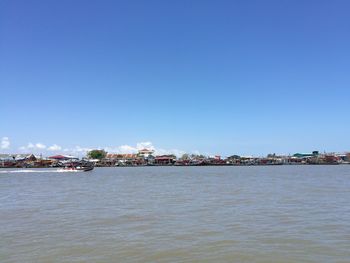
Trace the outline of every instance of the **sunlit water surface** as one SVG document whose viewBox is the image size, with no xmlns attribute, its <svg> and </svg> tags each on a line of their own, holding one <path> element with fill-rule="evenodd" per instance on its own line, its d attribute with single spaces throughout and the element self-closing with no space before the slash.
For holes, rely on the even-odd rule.
<svg viewBox="0 0 350 263">
<path fill-rule="evenodd" d="M 122 168 L 97 168 L 91 172 L 67 173 L 44 169 L 0 170 L 0 262 L 350 262 L 350 165 L 334 166 L 284 166 L 262 167 L 156 167 Z"/>
</svg>

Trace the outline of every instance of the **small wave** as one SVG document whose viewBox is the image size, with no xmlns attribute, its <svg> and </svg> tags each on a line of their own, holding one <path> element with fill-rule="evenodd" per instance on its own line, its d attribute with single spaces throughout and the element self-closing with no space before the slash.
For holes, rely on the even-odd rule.
<svg viewBox="0 0 350 263">
<path fill-rule="evenodd" d="M 82 172 L 78 170 L 68 170 L 62 169 L 58 169 L 53 172 L 65 172 L 63 173 L 70 172 Z"/>
</svg>

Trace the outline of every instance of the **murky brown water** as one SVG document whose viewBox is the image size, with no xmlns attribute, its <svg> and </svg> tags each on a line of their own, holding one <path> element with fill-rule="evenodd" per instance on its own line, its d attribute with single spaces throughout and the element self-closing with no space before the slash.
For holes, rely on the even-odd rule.
<svg viewBox="0 0 350 263">
<path fill-rule="evenodd" d="M 98 168 L 90 173 L 61 173 L 44 170 L 30 170 L 20 171 L 0 170 L 0 262 L 350 262 L 350 165 L 344 166 L 286 166 L 264 167 L 154 167 L 132 168 Z"/>
</svg>

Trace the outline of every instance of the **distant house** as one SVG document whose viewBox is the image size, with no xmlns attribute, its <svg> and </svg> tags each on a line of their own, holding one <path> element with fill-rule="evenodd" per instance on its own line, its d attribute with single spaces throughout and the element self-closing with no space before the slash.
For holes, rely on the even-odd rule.
<svg viewBox="0 0 350 263">
<path fill-rule="evenodd" d="M 15 160 L 15 155 L 11 154 L 0 154 L 0 160 L 3 161 L 8 161 Z"/>
<path fill-rule="evenodd" d="M 0 160 L 5 161 L 25 161 L 23 160 L 31 161 L 35 161 L 38 159 L 32 154 L 0 154 Z"/>
<path fill-rule="evenodd" d="M 132 161 L 137 159 L 138 157 L 138 155 L 136 154 L 116 154 L 110 153 L 106 155 L 106 159 L 107 159 L 111 161 Z"/>
<path fill-rule="evenodd" d="M 28 155 L 23 159 L 26 161 L 33 161 L 31 162 L 37 161 L 37 158 L 32 154 Z"/>
<path fill-rule="evenodd" d="M 143 159 L 143 160 L 145 164 L 153 165 L 155 162 L 155 157 L 153 156 L 154 152 L 154 150 L 144 148 L 144 149 L 139 150 L 138 152 L 138 156 Z"/>
<path fill-rule="evenodd" d="M 37 163 L 38 158 L 32 154 L 0 154 L 0 166 L 3 167 L 24 167 L 33 166 L 36 161 Z"/>
<path fill-rule="evenodd" d="M 325 154 L 324 159 L 327 164 L 338 164 L 341 160 L 341 158 L 337 156 L 333 155 L 326 155 Z"/>
<path fill-rule="evenodd" d="M 347 153 L 346 155 L 346 159 L 345 160 L 349 162 L 350 162 L 350 153 Z"/>
<path fill-rule="evenodd" d="M 110 165 L 117 165 L 121 166 L 126 165 L 140 165 L 144 163 L 143 158 L 141 158 L 136 154 L 116 154 L 110 153 L 106 155 L 105 162 L 107 162 L 109 166 Z"/>
<path fill-rule="evenodd" d="M 240 164 L 240 159 L 242 158 L 238 155 L 231 155 L 233 156 L 229 156 L 227 159 L 227 162 L 230 164 L 236 164 L 234 165 Z"/>
<path fill-rule="evenodd" d="M 51 156 L 47 158 L 49 159 L 57 161 L 65 161 L 74 160 L 78 160 L 79 158 L 73 156 L 67 155 L 53 155 L 55 156 Z"/>
<path fill-rule="evenodd" d="M 154 159 L 154 164 L 159 165 L 169 165 L 174 164 L 176 160 L 176 156 L 172 155 L 164 155 L 160 156 L 156 156 Z"/>
<path fill-rule="evenodd" d="M 296 153 L 292 156 L 294 157 L 299 158 L 305 158 L 314 157 L 319 155 L 319 152 L 318 151 L 314 151 L 311 153 Z"/>
<path fill-rule="evenodd" d="M 154 150 L 144 148 L 144 149 L 139 150 L 138 153 L 139 156 L 144 158 L 148 158 L 151 154 L 152 156 L 154 152 Z"/>
</svg>

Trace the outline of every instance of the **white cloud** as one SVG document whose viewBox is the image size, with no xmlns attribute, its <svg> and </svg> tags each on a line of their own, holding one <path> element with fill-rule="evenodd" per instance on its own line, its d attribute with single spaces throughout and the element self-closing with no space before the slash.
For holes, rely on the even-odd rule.
<svg viewBox="0 0 350 263">
<path fill-rule="evenodd" d="M 168 149 L 158 148 L 154 146 L 152 142 L 148 141 L 144 142 L 138 142 L 135 146 L 127 145 L 122 145 L 114 147 L 109 146 L 107 147 L 86 147 L 76 146 L 72 148 L 64 148 L 64 149 L 60 146 L 56 144 L 52 144 L 52 145 L 48 147 L 41 143 L 36 143 L 34 144 L 30 142 L 25 146 L 18 148 L 22 151 L 30 151 L 34 152 L 43 151 L 61 151 L 71 155 L 79 156 L 83 156 L 87 154 L 87 152 L 93 149 L 103 149 L 110 153 L 120 153 L 127 154 L 136 153 L 140 150 L 145 148 L 154 151 L 154 155 L 162 155 L 173 154 L 179 157 L 183 155 L 185 151 L 177 149 Z"/>
<path fill-rule="evenodd" d="M 113 148 L 109 147 L 106 147 L 106 151 L 108 152 L 125 153 L 129 154 L 133 153 L 137 153 L 137 148 L 127 145 L 121 145 L 121 146 Z"/>
<path fill-rule="evenodd" d="M 148 141 L 149 142 L 141 142 L 136 145 L 137 150 L 146 149 L 152 150 L 154 151 L 154 155 L 166 155 L 173 154 L 179 157 L 183 155 L 185 152 L 185 151 L 177 149 L 166 149 L 158 148 L 153 145 L 153 143 Z"/>
<path fill-rule="evenodd" d="M 77 155 L 81 156 L 86 154 L 87 152 L 92 150 L 92 148 L 83 147 L 79 146 L 75 146 L 74 148 L 66 148 L 62 150 L 65 152 L 73 155 Z"/>
<path fill-rule="evenodd" d="M 42 150 L 46 149 L 46 145 L 42 144 L 43 143 L 38 143 L 34 144 L 30 142 L 30 143 L 27 144 L 27 146 L 21 146 L 19 149 L 23 151 L 30 150 Z"/>
<path fill-rule="evenodd" d="M 75 147 L 73 150 L 73 151 L 78 152 L 84 152 L 85 153 L 92 150 L 91 148 L 76 146 Z"/>
<path fill-rule="evenodd" d="M 30 142 L 25 146 L 20 147 L 19 149 L 23 152 L 39 152 L 39 151 L 44 153 L 45 152 L 53 151 L 56 152 L 61 151 L 66 153 L 67 154 L 83 156 L 89 151 L 92 149 L 90 148 L 86 148 L 78 146 L 76 146 L 72 148 L 65 148 L 63 149 L 60 145 L 54 144 L 48 147 L 45 145 L 41 143 L 36 143 L 34 144 Z"/>
<path fill-rule="evenodd" d="M 167 149 L 157 148 L 152 144 L 154 143 L 147 141 L 149 142 L 141 142 L 137 143 L 135 147 L 133 146 L 127 145 L 123 145 L 116 147 L 106 147 L 104 148 L 107 152 L 112 153 L 136 153 L 140 150 L 145 148 L 154 151 L 154 155 L 162 155 L 173 154 L 177 156 L 181 156 L 186 152 L 181 150 L 175 149 Z"/>
<path fill-rule="evenodd" d="M 136 147 L 138 151 L 139 150 L 146 149 L 151 150 L 155 150 L 155 148 L 152 143 L 153 142 L 139 142 L 141 143 L 137 143 Z"/>
<path fill-rule="evenodd" d="M 2 149 L 8 149 L 10 146 L 10 141 L 8 137 L 2 137 L 0 145 L 1 150 Z"/>
<path fill-rule="evenodd" d="M 34 144 L 30 143 L 29 142 L 27 146 L 22 146 L 18 148 L 23 151 L 30 149 L 33 149 L 34 148 Z"/>
<path fill-rule="evenodd" d="M 166 149 L 156 148 L 154 154 L 157 155 L 167 155 L 172 154 L 178 157 L 180 157 L 187 152 L 185 152 L 185 151 L 177 149 Z"/>
<path fill-rule="evenodd" d="M 53 146 L 48 147 L 48 150 L 51 151 L 59 151 L 63 148 L 62 147 L 56 144 L 51 145 Z"/>
<path fill-rule="evenodd" d="M 122 146 L 112 147 L 104 147 L 103 149 L 109 153 L 116 153 L 131 154 L 139 152 L 137 151 L 139 150 L 135 147 L 127 145 L 120 145 Z"/>
<path fill-rule="evenodd" d="M 27 148 L 31 149 L 36 147 L 35 146 L 35 145 L 31 143 L 28 143 Z"/>
<path fill-rule="evenodd" d="M 35 146 L 36 148 L 41 149 L 45 149 L 46 147 L 47 146 L 41 143 L 36 143 Z"/>
</svg>

